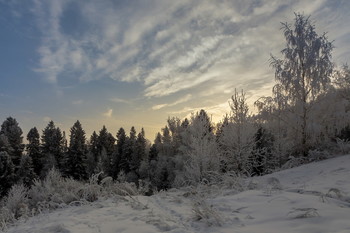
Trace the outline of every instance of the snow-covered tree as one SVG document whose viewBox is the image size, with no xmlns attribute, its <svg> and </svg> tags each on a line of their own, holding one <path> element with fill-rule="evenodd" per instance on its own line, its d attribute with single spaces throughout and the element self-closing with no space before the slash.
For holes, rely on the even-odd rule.
<svg viewBox="0 0 350 233">
<path fill-rule="evenodd" d="M 209 117 L 205 111 L 201 110 L 202 111 L 195 113 L 197 114 L 192 115 L 190 124 L 187 129 L 188 137 L 188 141 L 184 151 L 184 171 L 177 173 L 176 181 L 177 185 L 192 184 L 196 184 L 205 180 L 210 181 L 212 175 L 217 173 L 220 168 L 220 161 L 219 154 L 217 150 L 216 142 L 211 121 Z"/>
<path fill-rule="evenodd" d="M 217 137 L 217 141 L 219 149 L 222 159 L 222 169 L 225 171 L 231 171 L 239 173 L 250 173 L 251 165 L 249 161 L 254 145 L 254 135 L 255 131 L 253 123 L 252 123 L 247 102 L 246 101 L 245 94 L 243 91 L 240 93 L 235 90 L 235 92 L 231 99 L 230 105 L 231 109 L 231 115 L 225 117 L 218 131 Z"/>
<path fill-rule="evenodd" d="M 281 59 L 271 56 L 271 64 L 275 71 L 276 84 L 280 86 L 290 108 L 293 112 L 297 125 L 296 132 L 297 136 L 295 138 L 299 141 L 298 145 L 300 153 L 306 156 L 309 150 L 308 135 L 309 113 L 311 106 L 319 95 L 325 92 L 330 82 L 330 75 L 332 74 L 333 64 L 331 61 L 331 54 L 333 47 L 332 43 L 328 41 L 326 34 L 318 35 L 315 30 L 315 26 L 311 22 L 310 18 L 300 14 L 295 14 L 294 25 L 286 23 L 282 23 L 282 27 L 287 46 L 281 51 L 283 58 Z"/>
<path fill-rule="evenodd" d="M 342 97 L 349 101 L 350 101 L 350 69 L 348 65 L 346 63 L 341 69 L 336 71 L 334 77 L 335 75 L 335 79 L 334 82 L 340 93 Z M 350 110 L 350 105 L 349 108 Z"/>
</svg>

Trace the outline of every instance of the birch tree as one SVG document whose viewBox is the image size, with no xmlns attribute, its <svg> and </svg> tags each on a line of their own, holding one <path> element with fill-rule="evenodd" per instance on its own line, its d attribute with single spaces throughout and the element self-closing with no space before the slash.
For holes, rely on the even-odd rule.
<svg viewBox="0 0 350 233">
<path fill-rule="evenodd" d="M 312 23 L 309 17 L 296 13 L 293 25 L 286 23 L 282 23 L 282 28 L 286 42 L 286 47 L 281 51 L 282 55 L 281 59 L 274 56 L 271 57 L 271 64 L 275 71 L 275 77 L 277 84 L 281 86 L 284 94 L 287 98 L 287 102 L 294 111 L 298 126 L 297 134 L 300 141 L 299 144 L 300 151 L 305 157 L 308 152 L 308 137 L 307 132 L 309 117 L 309 111 L 318 95 L 325 92 L 330 82 L 330 78 L 333 68 L 333 64 L 331 60 L 331 54 L 333 47 L 332 42 L 328 41 L 326 33 L 319 35 L 315 32 L 315 27 Z"/>
</svg>

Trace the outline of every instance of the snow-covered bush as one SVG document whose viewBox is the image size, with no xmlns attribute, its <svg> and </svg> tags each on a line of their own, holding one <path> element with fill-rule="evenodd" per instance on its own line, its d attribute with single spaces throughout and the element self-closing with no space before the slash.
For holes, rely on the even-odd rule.
<svg viewBox="0 0 350 233">
<path fill-rule="evenodd" d="M 193 202 L 192 211 L 194 215 L 194 217 L 193 215 L 195 221 L 203 221 L 209 226 L 221 226 L 223 223 L 223 219 L 215 208 L 202 198 L 200 198 L 196 197 Z"/>
<path fill-rule="evenodd" d="M 102 186 L 98 184 L 98 181 L 99 177 L 102 173 L 101 172 L 97 174 L 93 174 L 90 178 L 88 183 L 82 186 L 78 193 L 79 193 L 79 196 L 84 200 L 91 202 L 98 200 L 99 196 L 101 196 L 102 192 Z"/>
<path fill-rule="evenodd" d="M 350 151 L 350 142 L 348 140 L 337 138 L 336 140 L 337 146 L 340 152 L 340 153 L 345 154 L 349 153 Z"/>
<path fill-rule="evenodd" d="M 0 231 L 1 231 L 7 228 L 8 225 L 14 221 L 15 221 L 15 219 L 12 212 L 8 209 L 6 207 L 2 207 L 0 210 Z"/>
<path fill-rule="evenodd" d="M 306 163 L 305 157 L 304 159 L 303 157 L 297 158 L 293 156 L 290 156 L 288 160 L 285 164 L 282 165 L 281 170 L 289 169 L 295 167 L 299 166 Z"/>
<path fill-rule="evenodd" d="M 15 218 L 18 218 L 24 215 L 27 215 L 28 211 L 28 204 L 27 206 L 28 200 L 28 194 L 27 190 L 22 183 L 18 185 L 16 184 L 17 185 L 13 185 L 11 189 L 9 190 L 8 194 L 4 200 L 4 206 L 11 212 L 12 212 Z"/>
<path fill-rule="evenodd" d="M 28 199 L 28 195 L 27 190 L 24 186 L 23 184 L 17 185 L 17 184 L 12 186 L 7 195 L 2 201 L 1 206 L 2 206 L 0 210 L 0 230 L 5 229 L 8 224 L 12 223 L 17 219 L 22 217 L 26 218 L 29 216 Z"/>
<path fill-rule="evenodd" d="M 330 157 L 330 153 L 329 155 L 328 151 L 312 150 L 310 150 L 308 154 L 308 157 L 309 161 L 320 161 L 326 159 Z"/>
</svg>

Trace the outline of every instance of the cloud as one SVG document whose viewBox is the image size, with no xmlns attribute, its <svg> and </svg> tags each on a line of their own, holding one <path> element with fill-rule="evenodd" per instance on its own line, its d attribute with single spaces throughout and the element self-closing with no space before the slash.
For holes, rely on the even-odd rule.
<svg viewBox="0 0 350 233">
<path fill-rule="evenodd" d="M 120 98 L 113 98 L 109 100 L 116 103 L 119 103 L 130 104 L 131 102 L 132 101 Z"/>
<path fill-rule="evenodd" d="M 103 112 L 103 116 L 108 117 L 106 118 L 111 118 L 113 113 L 113 109 L 109 108 L 104 114 Z"/>
<path fill-rule="evenodd" d="M 250 83 L 260 76 L 273 75 L 267 64 L 270 53 L 278 54 L 283 47 L 283 35 L 279 30 L 281 21 L 290 22 L 294 16 L 293 11 L 314 15 L 326 25 L 336 25 L 343 21 L 341 29 L 335 29 L 335 39 L 346 45 L 350 30 L 345 23 L 344 15 L 349 19 L 345 10 L 341 9 L 342 15 L 337 17 L 337 12 L 331 2 L 325 0 L 311 1 L 266 1 L 201 1 L 197 0 L 167 1 L 156 0 L 144 2 L 139 0 L 133 1 L 91 1 L 55 0 L 49 1 L 35 0 L 35 11 L 43 37 L 38 52 L 40 60 L 36 71 L 41 72 L 48 82 L 56 83 L 61 79 L 74 79 L 85 82 L 107 78 L 125 82 L 140 82 L 143 86 L 143 95 L 147 97 L 157 97 L 168 96 L 184 90 L 191 90 L 205 85 L 210 81 L 218 84 L 217 92 L 228 90 L 222 83 L 246 82 Z M 349 4 L 342 2 L 336 7 L 347 9 Z M 344 59 L 350 56 L 340 51 L 336 53 Z M 153 107 L 158 110 L 170 105 L 163 105 Z M 332 21 L 326 21 L 330 16 Z M 333 8 L 331 12 L 326 11 Z"/>
<path fill-rule="evenodd" d="M 172 103 L 167 104 L 163 104 L 155 105 L 152 107 L 152 110 L 159 110 L 166 107 L 170 107 L 175 106 L 179 104 L 184 103 L 191 99 L 192 97 L 192 95 L 191 94 L 187 94 L 187 95 L 183 97 Z"/>
</svg>

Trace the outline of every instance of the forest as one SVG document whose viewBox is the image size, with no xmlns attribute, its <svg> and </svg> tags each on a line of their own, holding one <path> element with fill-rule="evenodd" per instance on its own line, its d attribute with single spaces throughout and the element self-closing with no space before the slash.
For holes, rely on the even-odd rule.
<svg viewBox="0 0 350 233">
<path fill-rule="evenodd" d="M 2 122 L 0 133 L 0 196 L 5 198 L 13 185 L 21 185 L 28 189 L 34 185 L 44 181 L 46 177 L 53 169 L 63 177 L 81 182 L 87 182 L 97 175 L 98 182 L 107 178 L 117 182 L 134 183 L 136 187 L 145 187 L 145 194 L 150 195 L 155 191 L 200 184 L 218 184 L 228 177 L 260 176 L 276 171 L 327 158 L 331 155 L 348 153 L 350 149 L 350 68 L 346 65 L 336 65 L 332 60 L 333 42 L 329 41 L 327 33 L 318 34 L 310 17 L 297 13 L 292 24 L 282 23 L 282 31 L 285 38 L 285 46 L 279 55 L 271 55 L 270 64 L 275 73 L 275 84 L 272 89 L 271 96 L 262 97 L 255 101 L 254 106 L 258 111 L 253 114 L 248 104 L 244 90 L 235 90 L 229 103 L 231 111 L 225 115 L 220 123 L 214 123 L 204 109 L 192 114 L 190 118 L 169 117 L 164 127 L 156 136 L 153 142 L 147 140 L 143 129 L 137 133 L 134 127 L 127 129 L 121 128 L 116 132 L 109 132 L 105 125 L 100 131 L 87 135 L 78 119 L 70 129 L 69 136 L 51 121 L 41 132 L 34 126 L 25 136 L 16 119 L 10 116 Z M 24 145 L 24 136 L 27 140 Z"/>
</svg>

